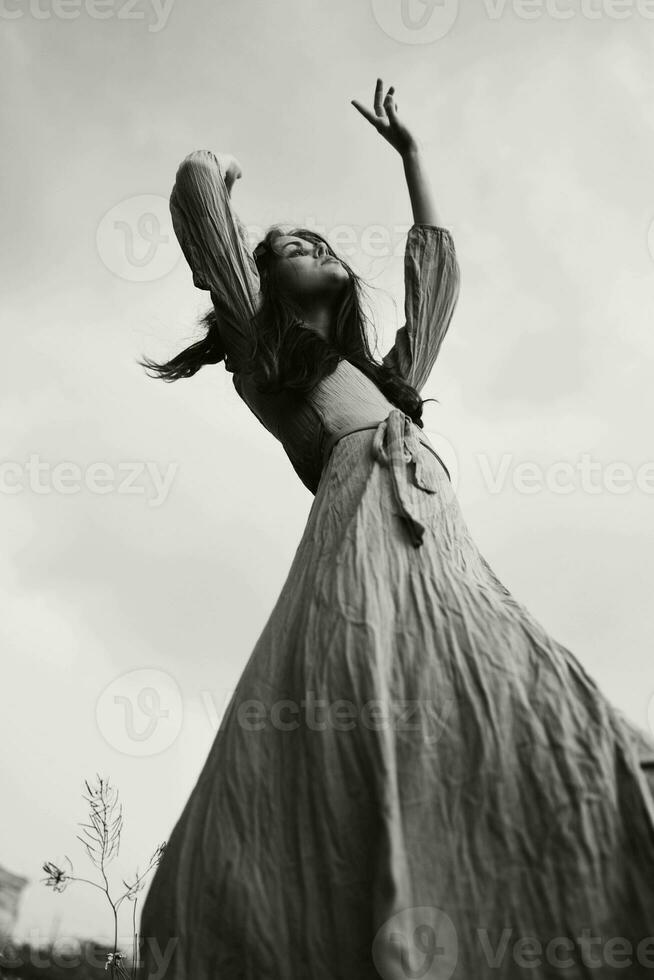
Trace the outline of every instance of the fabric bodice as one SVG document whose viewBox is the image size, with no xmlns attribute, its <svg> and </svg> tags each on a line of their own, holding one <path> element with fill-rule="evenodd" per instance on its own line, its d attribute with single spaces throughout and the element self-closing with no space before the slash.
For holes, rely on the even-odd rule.
<svg viewBox="0 0 654 980">
<path fill-rule="evenodd" d="M 312 393 L 300 399 L 283 396 L 269 396 L 260 394 L 249 381 L 248 376 L 235 374 L 233 379 L 236 390 L 260 421 L 281 443 L 295 471 L 305 486 L 315 494 L 323 468 L 325 445 L 330 437 L 349 428 L 386 417 L 393 406 L 375 384 L 362 372 L 346 359 L 341 359 L 333 373 L 320 381 Z"/>
<path fill-rule="evenodd" d="M 170 200 L 172 223 L 197 287 L 209 291 L 217 314 L 227 370 L 232 373 L 235 390 L 269 432 L 280 441 L 294 469 L 306 487 L 315 494 L 323 468 L 325 444 L 336 432 L 387 417 L 394 406 L 365 374 L 343 357 L 334 371 L 304 397 L 292 392 L 273 394 L 258 392 L 250 376 L 240 369 L 252 345 L 252 319 L 261 302 L 259 277 L 245 228 L 234 211 L 218 158 L 210 151 L 201 150 L 190 153 L 179 166 Z M 420 393 L 432 369 L 451 320 L 458 295 L 459 268 L 450 231 L 433 225 L 414 224 L 408 232 L 404 255 L 405 323 L 396 332 L 394 344 L 382 360 Z"/>
</svg>

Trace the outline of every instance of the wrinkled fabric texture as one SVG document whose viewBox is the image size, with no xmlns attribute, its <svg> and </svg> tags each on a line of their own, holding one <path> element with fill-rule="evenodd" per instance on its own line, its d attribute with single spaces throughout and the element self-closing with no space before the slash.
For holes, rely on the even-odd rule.
<svg viewBox="0 0 654 980">
<path fill-rule="evenodd" d="M 299 409 L 282 399 L 260 399 L 236 371 L 235 389 L 281 443 L 314 500 L 284 586 L 247 662 L 194 789 L 174 828 L 145 900 L 140 929 L 144 976 L 152 980 L 445 980 L 650 977 L 654 972 L 654 894 L 654 803 L 645 776 L 654 764 L 654 742 L 615 708 L 569 650 L 556 641 L 498 579 L 472 540 L 447 471 L 423 432 L 344 359 Z M 215 156 L 199 150 L 180 167 L 171 207 L 196 282 L 219 298 L 233 366 L 250 341 L 248 319 L 258 300 L 246 238 L 233 212 Z M 458 292 L 458 269 L 451 235 L 444 229 L 415 224 L 407 236 L 405 261 L 406 319 L 386 359 L 421 391 L 447 331 Z"/>
</svg>

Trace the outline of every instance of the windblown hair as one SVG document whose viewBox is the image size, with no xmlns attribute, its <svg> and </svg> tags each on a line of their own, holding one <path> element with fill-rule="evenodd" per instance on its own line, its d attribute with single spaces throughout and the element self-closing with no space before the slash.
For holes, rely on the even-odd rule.
<svg viewBox="0 0 654 980">
<path fill-rule="evenodd" d="M 293 391 L 300 395 L 308 394 L 317 384 L 335 370 L 340 360 L 345 358 L 369 378 L 392 404 L 400 409 L 422 428 L 422 407 L 425 402 L 438 399 L 421 399 L 418 392 L 388 365 L 378 363 L 373 356 L 367 333 L 374 329 L 363 309 L 364 281 L 333 250 L 327 240 L 315 231 L 303 228 L 284 231 L 280 225 L 274 225 L 253 251 L 259 275 L 262 303 L 252 321 L 253 346 L 248 361 L 238 369 L 250 376 L 257 390 L 263 393 Z M 277 254 L 272 247 L 275 240 L 282 235 L 294 235 L 312 243 L 323 242 L 330 254 L 339 260 L 347 272 L 349 281 L 335 314 L 334 324 L 329 341 L 303 326 L 303 311 L 277 283 Z M 217 363 L 226 357 L 220 335 L 219 316 L 213 307 L 201 317 L 200 325 L 205 328 L 205 336 L 162 365 L 146 358 L 137 362 L 156 376 L 168 382 L 193 376 L 204 365 Z"/>
</svg>

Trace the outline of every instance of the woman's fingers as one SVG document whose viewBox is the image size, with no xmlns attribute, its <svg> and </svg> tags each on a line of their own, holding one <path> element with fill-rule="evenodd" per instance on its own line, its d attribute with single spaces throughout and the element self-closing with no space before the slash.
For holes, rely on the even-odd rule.
<svg viewBox="0 0 654 980">
<path fill-rule="evenodd" d="M 384 101 L 384 107 L 388 115 L 389 121 L 393 124 L 398 123 L 397 110 L 397 105 L 394 100 L 394 89 L 392 86 L 388 92 Z"/>
<path fill-rule="evenodd" d="M 351 104 L 374 126 L 378 133 L 402 155 L 412 152 L 418 145 L 410 131 L 399 117 L 397 103 L 395 99 L 395 86 L 390 86 L 385 96 L 383 94 L 383 84 L 382 79 L 377 79 L 374 100 L 374 112 L 363 105 L 357 100 L 351 100 Z"/>
<path fill-rule="evenodd" d="M 379 118 L 374 113 L 365 107 L 359 102 L 356 100 L 351 100 L 351 104 L 373 125 L 378 128 Z"/>
<path fill-rule="evenodd" d="M 394 98 L 395 89 L 392 85 L 384 98 L 383 91 L 383 79 L 377 79 L 374 98 L 374 113 L 357 100 L 351 100 L 351 104 L 380 132 L 390 124 L 393 125 L 398 123 L 397 108 Z"/>
<path fill-rule="evenodd" d="M 381 78 L 377 79 L 374 97 L 374 108 L 377 116 L 383 116 L 384 112 L 382 103 L 383 97 L 383 83 Z"/>
<path fill-rule="evenodd" d="M 386 109 L 389 99 L 392 100 L 395 91 L 394 86 L 390 87 L 385 98 L 383 92 L 383 80 L 378 78 L 373 99 L 374 114 L 369 110 L 365 109 L 358 100 L 351 100 L 353 105 L 359 109 L 370 121 L 374 121 L 375 117 L 382 120 L 386 114 Z M 398 110 L 396 104 L 394 109 Z"/>
<path fill-rule="evenodd" d="M 242 169 L 238 160 L 233 155 L 224 153 L 218 153 L 214 154 L 218 161 L 226 183 L 228 186 L 234 183 L 234 181 L 242 177 Z"/>
</svg>

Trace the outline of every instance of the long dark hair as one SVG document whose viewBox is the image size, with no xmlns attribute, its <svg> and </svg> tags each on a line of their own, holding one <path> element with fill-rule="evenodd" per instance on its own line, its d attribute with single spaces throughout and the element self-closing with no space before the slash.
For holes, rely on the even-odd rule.
<svg viewBox="0 0 654 980">
<path fill-rule="evenodd" d="M 308 394 L 317 384 L 335 370 L 340 360 L 346 359 L 370 378 L 392 405 L 401 409 L 422 429 L 422 404 L 438 399 L 421 399 L 417 390 L 388 365 L 378 363 L 373 356 L 367 334 L 375 329 L 363 308 L 364 282 L 347 263 L 337 256 L 326 239 L 315 231 L 303 228 L 284 231 L 279 224 L 269 229 L 264 238 L 255 248 L 254 255 L 260 279 L 262 302 L 252 321 L 253 344 L 248 360 L 238 368 L 250 376 L 258 391 L 272 393 L 291 390 L 300 395 Z M 276 253 L 272 246 L 281 235 L 293 235 L 313 243 L 323 242 L 329 254 L 338 259 L 347 272 L 349 281 L 336 312 L 332 334 L 329 341 L 303 326 L 303 315 L 299 306 L 278 287 Z M 202 317 L 200 323 L 206 335 L 165 363 L 159 364 L 146 357 L 137 362 L 155 376 L 169 382 L 193 376 L 204 364 L 213 364 L 225 359 L 226 353 L 220 337 L 219 317 L 213 306 Z"/>
</svg>

